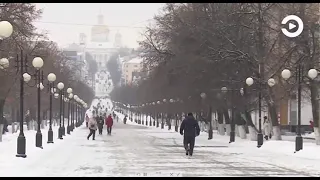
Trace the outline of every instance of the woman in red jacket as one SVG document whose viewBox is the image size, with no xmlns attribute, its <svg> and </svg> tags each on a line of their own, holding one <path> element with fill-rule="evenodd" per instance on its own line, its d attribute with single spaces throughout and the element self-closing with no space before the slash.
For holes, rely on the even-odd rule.
<svg viewBox="0 0 320 180">
<path fill-rule="evenodd" d="M 111 132 L 113 124 L 113 120 L 111 116 L 111 113 L 106 120 L 107 130 L 108 135 L 111 135 Z"/>
</svg>

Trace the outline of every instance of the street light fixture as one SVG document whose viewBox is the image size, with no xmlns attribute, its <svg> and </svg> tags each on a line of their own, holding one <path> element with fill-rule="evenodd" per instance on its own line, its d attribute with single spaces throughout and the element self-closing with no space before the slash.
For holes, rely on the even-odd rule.
<svg viewBox="0 0 320 180">
<path fill-rule="evenodd" d="M 60 103 L 60 110 L 59 115 L 60 117 L 59 122 L 58 137 L 59 139 L 63 139 L 62 134 L 63 133 L 62 130 L 63 130 L 62 127 L 62 102 L 63 104 L 62 100 L 63 102 L 62 95 L 62 91 L 64 87 L 64 84 L 61 82 L 60 81 L 57 85 L 58 90 L 59 88 Z"/>
<path fill-rule="evenodd" d="M 263 81 L 262 83 L 261 79 L 258 79 L 258 92 L 259 100 L 258 104 L 259 108 L 259 127 L 257 137 L 257 147 L 260 148 L 263 144 L 262 124 L 262 104 L 262 86 L 261 88 Z M 254 84 L 254 79 L 252 77 L 248 77 L 245 82 L 246 82 L 247 85 L 250 86 Z M 291 72 L 287 70 L 284 70 L 282 73 L 283 77 L 288 79 L 291 75 Z M 271 79 L 268 79 L 267 84 L 271 87 L 273 87 L 276 83 L 274 79 L 273 78 L 269 78 Z"/>
<path fill-rule="evenodd" d="M 73 96 L 72 92 L 72 88 L 69 88 L 67 89 L 68 97 L 70 100 L 68 102 L 68 114 L 67 112 L 68 116 L 68 121 L 67 124 L 68 122 L 67 129 L 67 134 L 70 134 L 71 129 L 70 122 L 70 104 Z"/>
<path fill-rule="evenodd" d="M 47 77 L 47 78 L 49 82 L 49 91 L 50 89 L 49 96 L 49 122 L 48 139 L 47 143 L 55 143 L 53 142 L 53 138 L 52 121 L 52 97 L 54 93 L 55 93 L 53 88 L 54 86 L 54 82 L 56 79 L 56 75 L 53 73 L 49 73 Z"/>
<path fill-rule="evenodd" d="M 2 40 L 11 36 L 13 32 L 13 27 L 10 22 L 6 21 L 1 21 L 0 24 L 0 40 Z"/>
</svg>

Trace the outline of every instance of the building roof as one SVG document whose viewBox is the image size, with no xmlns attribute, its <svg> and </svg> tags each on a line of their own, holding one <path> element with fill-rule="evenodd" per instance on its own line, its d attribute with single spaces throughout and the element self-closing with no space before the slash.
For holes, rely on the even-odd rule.
<svg viewBox="0 0 320 180">
<path fill-rule="evenodd" d="M 138 64 L 142 63 L 143 59 L 139 57 L 134 57 L 136 58 L 133 58 L 130 60 L 125 63 L 131 63 Z"/>
</svg>

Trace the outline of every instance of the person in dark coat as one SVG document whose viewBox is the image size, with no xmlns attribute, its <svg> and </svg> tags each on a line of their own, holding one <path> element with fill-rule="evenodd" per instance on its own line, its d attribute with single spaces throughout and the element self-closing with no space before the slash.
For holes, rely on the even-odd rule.
<svg viewBox="0 0 320 180">
<path fill-rule="evenodd" d="M 192 113 L 188 113 L 186 118 L 182 121 L 180 128 L 180 134 L 185 136 L 183 141 L 185 150 L 186 150 L 186 155 L 192 156 L 195 143 L 195 137 L 199 135 L 200 133 L 200 128 Z"/>
<path fill-rule="evenodd" d="M 113 124 L 113 120 L 111 116 L 111 114 L 106 118 L 106 122 L 108 135 L 111 135 L 112 128 Z"/>
<path fill-rule="evenodd" d="M 104 123 L 104 119 L 102 115 L 98 116 L 97 117 L 97 123 L 100 136 L 101 134 L 102 136 L 103 127 Z"/>
</svg>

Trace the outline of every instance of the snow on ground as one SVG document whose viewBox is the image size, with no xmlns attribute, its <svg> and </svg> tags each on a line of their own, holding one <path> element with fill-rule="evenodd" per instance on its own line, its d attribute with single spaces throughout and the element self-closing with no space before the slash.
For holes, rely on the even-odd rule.
<svg viewBox="0 0 320 180">
<path fill-rule="evenodd" d="M 46 144 L 47 129 L 42 130 L 43 134 L 43 143 L 44 149 L 35 148 L 35 131 L 29 131 L 25 133 L 27 141 L 27 158 L 16 158 L 16 139 L 18 134 L 9 134 L 4 137 L 4 142 L 0 143 L 0 176 L 47 177 L 51 176 L 66 177 L 79 177 L 146 176 L 181 176 L 185 177 L 192 176 L 262 176 L 320 176 L 320 162 L 319 147 L 311 143 L 305 143 L 302 152 L 294 153 L 294 143 L 287 141 L 265 141 L 264 145 L 258 149 L 255 142 L 237 138 L 235 143 L 229 144 L 229 137 L 215 134 L 212 140 L 207 140 L 207 133 L 202 132 L 200 136 L 196 138 L 196 145 L 193 157 L 186 157 L 182 144 L 183 137 L 178 133 L 165 127 L 164 129 L 142 125 L 137 125 L 129 120 L 124 125 L 122 120 L 124 115 L 116 113 L 119 117 L 119 121 L 115 121 L 111 136 L 106 135 L 106 127 L 102 135 L 96 134 L 96 140 L 87 140 L 88 130 L 84 125 L 74 130 L 71 135 L 66 135 L 63 140 L 57 139 L 57 127 L 54 127 L 55 144 Z"/>
<path fill-rule="evenodd" d="M 254 176 L 316 176 L 320 174 L 320 170 L 316 167 L 320 166 L 319 156 L 315 153 L 320 150 L 319 148 L 310 143 L 306 143 L 304 151 L 294 154 L 293 152 L 294 146 L 292 142 L 276 141 L 267 141 L 263 147 L 259 149 L 255 147 L 256 143 L 250 141 L 237 139 L 234 144 L 228 144 L 228 137 L 219 136 L 215 134 L 213 140 L 207 141 L 207 133 L 202 133 L 196 140 L 196 144 L 194 156 L 190 158 L 186 157 L 182 144 L 182 136 L 176 132 L 158 128 L 148 126 L 136 125 L 129 121 L 125 125 L 120 119 L 119 122 L 115 121 L 111 136 L 106 135 L 105 128 L 103 135 L 97 135 L 95 141 L 85 139 L 89 131 L 83 126 L 77 129 L 71 135 L 67 135 L 64 140 L 55 139 L 55 144 L 44 144 L 44 149 L 38 149 L 34 147 L 34 132 L 27 135 L 28 150 L 27 148 L 28 157 L 25 159 L 15 157 L 15 145 L 16 137 L 12 140 L 13 144 L 8 143 L 4 146 L 0 148 L 0 172 L 1 176 L 22 176 L 26 177 L 37 176 L 45 177 L 52 176 L 84 177 L 129 176 L 158 176 L 162 177 L 167 176 Z M 117 113 L 122 120 L 121 114 Z"/>
</svg>

